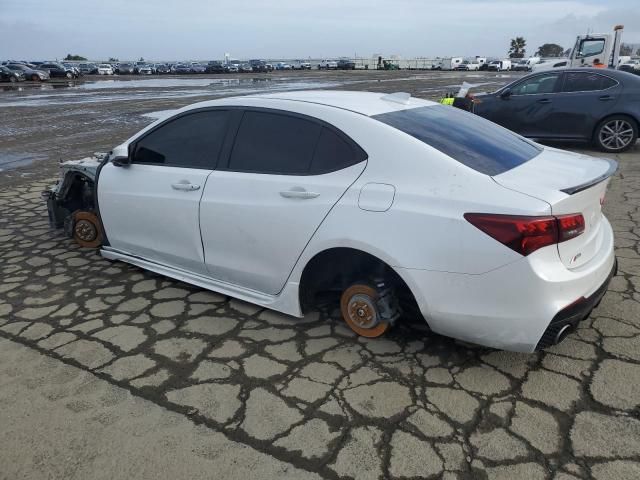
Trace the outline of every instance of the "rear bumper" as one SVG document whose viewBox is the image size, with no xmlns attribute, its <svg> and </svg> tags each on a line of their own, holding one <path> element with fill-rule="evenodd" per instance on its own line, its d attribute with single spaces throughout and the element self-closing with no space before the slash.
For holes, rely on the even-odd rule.
<svg viewBox="0 0 640 480">
<path fill-rule="evenodd" d="M 572 304 L 563 309 L 555 315 L 536 346 L 536 350 L 542 350 L 557 343 L 564 338 L 564 333 L 569 331 L 576 327 L 578 323 L 587 318 L 595 307 L 597 307 L 607 290 L 612 277 L 617 274 L 618 266 L 617 259 L 614 258 L 614 264 L 609 274 L 604 282 L 594 293 L 587 297 L 582 297 Z"/>
<path fill-rule="evenodd" d="M 475 275 L 401 268 L 395 269 L 412 291 L 423 315 L 434 332 L 469 342 L 505 350 L 531 352 L 544 347 L 543 337 L 552 325 L 577 322 L 584 318 L 601 298 L 615 269 L 615 261 L 612 230 L 608 221 L 603 217 L 603 240 L 597 253 L 587 264 L 572 270 L 567 269 L 560 261 L 556 247 L 543 248 L 526 257 L 483 274 Z M 576 315 L 572 316 L 570 305 L 574 305 Z"/>
</svg>

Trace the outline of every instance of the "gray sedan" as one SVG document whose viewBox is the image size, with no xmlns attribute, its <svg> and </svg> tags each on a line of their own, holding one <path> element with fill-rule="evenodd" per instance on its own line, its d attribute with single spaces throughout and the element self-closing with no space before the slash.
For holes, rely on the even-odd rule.
<svg viewBox="0 0 640 480">
<path fill-rule="evenodd" d="M 591 142 L 603 151 L 612 152 L 622 152 L 634 145 L 637 139 L 640 122 L 640 77 L 621 71 L 605 69 L 579 68 L 550 71 L 531 74 L 513 82 L 495 92 L 475 96 L 475 113 L 524 136 L 537 139 L 583 141 Z"/>
<path fill-rule="evenodd" d="M 24 64 L 9 64 L 5 66 L 13 71 L 22 72 L 27 80 L 38 81 L 45 81 L 50 79 L 49 73 L 45 71 L 36 69 Z"/>
</svg>

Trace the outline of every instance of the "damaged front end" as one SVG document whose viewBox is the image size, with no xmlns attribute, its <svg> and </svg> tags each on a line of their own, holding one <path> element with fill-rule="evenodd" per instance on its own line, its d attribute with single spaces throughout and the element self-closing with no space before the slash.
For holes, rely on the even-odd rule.
<svg viewBox="0 0 640 480">
<path fill-rule="evenodd" d="M 97 174 L 100 166 L 106 159 L 109 154 L 103 153 L 95 153 L 93 157 L 70 161 L 61 163 L 61 173 L 58 182 L 42 192 L 42 198 L 46 201 L 50 226 L 54 228 L 64 228 L 66 234 L 75 239 L 83 246 L 92 247 L 98 246 L 95 241 L 101 236 L 100 225 L 97 214 L 96 190 L 95 186 Z"/>
</svg>

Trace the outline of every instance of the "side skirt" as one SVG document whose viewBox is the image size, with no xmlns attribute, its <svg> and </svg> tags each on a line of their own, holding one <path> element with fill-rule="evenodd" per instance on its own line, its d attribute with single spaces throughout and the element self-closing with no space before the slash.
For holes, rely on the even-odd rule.
<svg viewBox="0 0 640 480">
<path fill-rule="evenodd" d="M 107 259 L 122 261 L 159 274 L 193 285 L 254 304 L 300 318 L 302 315 L 298 297 L 298 282 L 288 282 L 280 293 L 275 296 L 262 293 L 235 285 L 213 279 L 141 258 L 114 249 L 110 247 L 104 247 L 100 250 L 101 256 Z"/>
</svg>

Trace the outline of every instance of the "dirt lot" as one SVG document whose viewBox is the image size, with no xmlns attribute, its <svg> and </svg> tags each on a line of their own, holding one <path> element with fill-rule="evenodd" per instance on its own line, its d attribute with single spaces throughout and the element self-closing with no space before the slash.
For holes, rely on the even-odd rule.
<svg viewBox="0 0 640 480">
<path fill-rule="evenodd" d="M 428 477 L 452 479 L 638 479 L 640 471 L 640 147 L 615 157 L 621 164 L 608 193 L 605 210 L 614 227 L 620 271 L 599 307 L 563 344 L 537 354 L 512 354 L 463 344 L 428 333 L 418 324 L 400 324 L 387 338 L 369 342 L 351 335 L 330 305 L 300 321 L 121 264 L 102 259 L 92 250 L 80 249 L 60 233 L 49 229 L 40 193 L 56 173 L 56 162 L 110 149 L 153 119 L 142 115 L 218 96 L 264 90 L 316 87 L 408 92 L 433 99 L 465 80 L 490 90 L 511 79 L 500 74 L 403 72 L 294 72 L 276 75 L 189 77 L 173 83 L 171 78 L 71 84 L 1 91 L 0 212 L 0 446 L 0 478 L 355 478 Z"/>
</svg>

